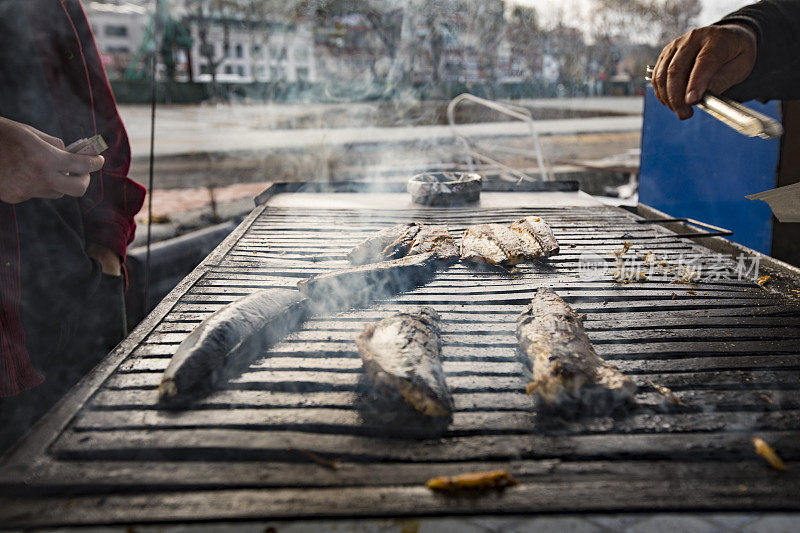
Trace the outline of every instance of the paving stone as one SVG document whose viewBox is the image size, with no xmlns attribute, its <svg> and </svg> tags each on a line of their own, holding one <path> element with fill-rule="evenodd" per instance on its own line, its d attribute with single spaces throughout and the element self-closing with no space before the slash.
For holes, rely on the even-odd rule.
<svg viewBox="0 0 800 533">
<path fill-rule="evenodd" d="M 800 514 L 776 514 L 761 515 L 756 521 L 749 524 L 741 529 L 742 533 L 795 533 L 800 531 Z"/>
<path fill-rule="evenodd" d="M 590 522 L 599 526 L 605 530 L 617 532 L 626 531 L 638 523 L 648 518 L 651 515 L 633 514 L 618 514 L 614 515 L 590 515 L 586 517 Z"/>
<path fill-rule="evenodd" d="M 673 514 L 660 514 L 651 516 L 626 529 L 626 533 L 682 533 L 686 532 L 699 533 L 714 533 L 719 531 L 719 526 L 712 523 L 706 519 L 697 515 Z"/>
<path fill-rule="evenodd" d="M 719 525 L 725 531 L 733 531 L 738 532 L 745 526 L 759 519 L 763 516 L 758 513 L 735 513 L 727 514 L 721 513 L 719 514 L 708 515 L 708 519 L 714 523 Z"/>
<path fill-rule="evenodd" d="M 505 531 L 502 529 L 487 529 L 482 521 L 477 521 L 470 517 L 452 517 L 454 518 L 431 519 L 419 520 L 419 529 L 415 531 L 413 528 L 414 522 L 407 522 L 403 525 L 408 529 L 393 529 L 392 532 L 403 533 L 485 533 L 488 531 Z M 498 518 L 497 523 L 508 522 L 508 519 Z"/>
<path fill-rule="evenodd" d="M 527 533 L 531 532 L 542 533 L 593 533 L 603 531 L 598 525 L 592 523 L 584 517 L 538 517 L 523 520 L 515 524 L 513 528 L 498 530 L 510 533 Z"/>
</svg>

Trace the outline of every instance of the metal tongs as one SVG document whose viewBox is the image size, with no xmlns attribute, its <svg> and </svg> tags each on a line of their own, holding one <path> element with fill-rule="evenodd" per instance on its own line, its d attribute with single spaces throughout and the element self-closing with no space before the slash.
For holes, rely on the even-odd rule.
<svg viewBox="0 0 800 533">
<path fill-rule="evenodd" d="M 749 137 L 758 137 L 766 139 L 774 139 L 780 137 L 784 131 L 782 125 L 777 121 L 763 114 L 753 110 L 731 99 L 716 95 L 707 91 L 700 102 L 696 105 L 705 112 L 742 134 Z M 647 66 L 645 80 L 652 81 L 654 66 Z"/>
</svg>

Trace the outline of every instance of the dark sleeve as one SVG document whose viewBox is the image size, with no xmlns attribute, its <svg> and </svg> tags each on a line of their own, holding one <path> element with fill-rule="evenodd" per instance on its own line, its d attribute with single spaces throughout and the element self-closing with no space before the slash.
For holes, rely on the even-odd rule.
<svg viewBox="0 0 800 533">
<path fill-rule="evenodd" d="M 117 109 L 115 100 L 98 52 L 91 30 L 79 3 L 75 3 L 70 13 L 82 46 L 87 75 L 92 88 L 92 106 L 94 113 L 96 131 L 102 134 L 110 149 L 104 152 L 105 162 L 103 169 L 94 176 L 85 197 L 84 222 L 87 241 L 102 245 L 113 250 L 124 259 L 127 247 L 133 239 L 136 225 L 133 217 L 142 207 L 145 195 L 145 188 L 127 177 L 131 157 L 128 137 Z"/>
<path fill-rule="evenodd" d="M 737 23 L 747 25 L 755 31 L 757 38 L 757 56 L 753 71 L 744 81 L 730 88 L 725 94 L 740 101 L 755 99 L 765 100 L 776 99 L 786 100 L 800 99 L 800 0 L 763 0 L 757 3 L 746 6 L 726 16 L 715 24 Z"/>
</svg>

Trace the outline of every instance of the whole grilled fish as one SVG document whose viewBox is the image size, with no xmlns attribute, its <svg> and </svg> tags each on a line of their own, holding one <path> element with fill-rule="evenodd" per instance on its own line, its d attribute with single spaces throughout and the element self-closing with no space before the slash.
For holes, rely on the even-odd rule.
<svg viewBox="0 0 800 533">
<path fill-rule="evenodd" d="M 534 380 L 528 387 L 528 392 L 537 394 L 551 407 L 575 414 L 589 413 L 597 415 L 607 414 L 632 398 L 637 388 L 632 379 L 621 372 L 618 368 L 602 359 L 595 351 L 583 327 L 581 320 L 574 310 L 549 288 L 540 288 L 529 306 L 517 319 L 516 334 L 521 355 L 533 373 Z"/>
<path fill-rule="evenodd" d="M 268 289 L 258 291 L 226 306 L 205 319 L 180 345 L 164 373 L 158 390 L 159 400 L 166 402 L 181 403 L 210 390 L 218 380 L 233 375 L 255 359 L 263 355 L 266 350 L 300 325 L 307 315 L 307 301 L 298 291 L 286 289 Z"/>
<path fill-rule="evenodd" d="M 360 265 L 398 258 L 405 256 L 411 247 L 413 240 L 420 228 L 421 224 L 414 222 L 403 224 L 399 224 L 382 230 L 374 234 L 351 250 L 347 255 L 348 261 L 354 265 Z"/>
<path fill-rule="evenodd" d="M 450 235 L 446 227 L 441 225 L 422 225 L 413 240 L 408 255 L 413 255 L 426 253 L 432 251 L 436 253 L 437 260 L 446 265 L 452 264 L 458 261 L 459 257 L 459 250 L 452 235 Z"/>
<path fill-rule="evenodd" d="M 539 256 L 544 257 L 548 257 L 558 254 L 560 250 L 559 245 L 551 229 L 547 223 L 539 217 L 529 216 L 513 223 L 510 228 L 520 234 L 521 238 L 526 239 L 533 239 L 540 249 Z M 529 245 L 533 248 L 533 243 Z"/>
<path fill-rule="evenodd" d="M 421 414 L 434 417 L 450 417 L 453 410 L 453 402 L 446 384 L 440 358 L 441 342 L 439 326 L 439 315 L 430 307 L 422 307 L 410 313 L 399 313 L 368 326 L 355 340 L 362 359 L 363 366 L 373 386 L 388 396 L 399 394 L 404 400 Z"/>
<path fill-rule="evenodd" d="M 461 259 L 467 261 L 493 265 L 512 266 L 520 263 L 530 258 L 541 254 L 541 248 L 535 239 L 522 239 L 520 233 L 500 224 L 482 224 L 469 227 L 464 234 L 461 244 Z"/>
<path fill-rule="evenodd" d="M 435 273 L 438 263 L 435 250 L 429 252 L 381 262 L 353 267 L 314 276 L 298 282 L 298 287 L 303 294 L 326 307 L 348 307 L 368 304 L 377 298 L 389 296 L 414 288 L 430 280 Z"/>
</svg>

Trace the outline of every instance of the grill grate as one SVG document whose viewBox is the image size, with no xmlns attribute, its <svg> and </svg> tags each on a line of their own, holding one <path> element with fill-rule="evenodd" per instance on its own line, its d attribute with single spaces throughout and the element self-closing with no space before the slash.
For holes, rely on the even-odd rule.
<svg viewBox="0 0 800 533">
<path fill-rule="evenodd" d="M 590 252 L 607 259 L 628 240 L 641 255 L 649 250 L 673 265 L 682 254 L 696 254 L 706 268 L 721 261 L 713 252 L 659 227 L 637 224 L 637 217 L 617 208 L 601 207 L 416 210 L 289 209 L 260 207 L 160 309 L 116 351 L 104 368 L 49 419 L 32 449 L 9 457 L 3 471 L 5 503 L 0 509 L 3 523 L 26 525 L 336 515 L 399 515 L 596 510 L 690 509 L 798 509 L 800 438 L 800 313 L 796 305 L 749 282 L 728 278 L 690 284 L 650 281 L 622 284 L 606 276 L 592 282 L 579 277 L 579 257 Z M 426 286 L 364 309 L 316 317 L 241 375 L 186 412 L 167 412 L 157 407 L 155 389 L 177 345 L 202 319 L 225 304 L 260 288 L 294 286 L 301 277 L 342 267 L 347 250 L 370 233 L 391 224 L 412 220 L 446 224 L 457 236 L 470 224 L 490 222 L 508 223 L 527 215 L 543 216 L 553 228 L 563 251 L 546 265 L 521 265 L 513 277 L 500 272 L 477 272 L 459 264 L 439 274 Z M 357 407 L 361 365 L 353 340 L 366 323 L 419 304 L 432 305 L 442 316 L 444 370 L 457 408 L 448 432 L 434 439 L 390 438 L 362 419 Z M 540 286 L 551 286 L 585 318 L 586 329 L 600 355 L 617 365 L 640 385 L 636 410 L 625 416 L 559 422 L 537 413 L 531 397 L 523 393 L 527 380 L 515 353 L 514 320 Z M 522 484 L 503 493 L 477 498 L 447 498 L 431 495 L 423 485 L 430 476 L 506 467 Z M 756 434 L 777 448 L 791 468 L 787 475 L 772 471 L 754 454 L 750 440 Z M 646 380 L 669 386 L 688 406 L 666 409 Z M 314 462 L 305 451 L 342 462 L 336 471 Z"/>
</svg>

